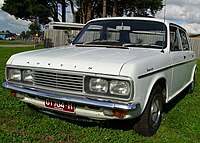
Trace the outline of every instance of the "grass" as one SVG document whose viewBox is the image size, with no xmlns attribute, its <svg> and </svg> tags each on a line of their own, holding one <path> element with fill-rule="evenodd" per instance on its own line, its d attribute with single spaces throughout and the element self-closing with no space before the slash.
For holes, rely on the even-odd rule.
<svg viewBox="0 0 200 143">
<path fill-rule="evenodd" d="M 21 41 L 12 41 L 4 40 L 0 40 L 0 45 L 4 45 L 7 46 L 5 45 L 16 44 L 23 44 L 23 42 Z"/>
<path fill-rule="evenodd" d="M 0 85 L 0 142 L 5 143 L 9 142 L 22 143 L 20 142 L 30 143 L 34 142 L 39 143 L 53 142 L 64 143 L 97 143 L 95 142 L 104 143 L 114 143 L 112 142 L 121 143 L 132 143 L 136 142 L 159 143 L 169 143 L 173 142 L 188 143 L 196 143 L 200 142 L 200 112 L 199 108 L 200 100 L 200 71 L 198 71 L 197 76 L 197 81 L 195 91 L 191 94 L 186 94 L 182 93 L 178 98 L 166 106 L 166 112 L 163 116 L 162 122 L 157 134 L 152 137 L 146 137 L 140 136 L 132 130 L 131 124 L 126 123 L 122 122 L 111 122 L 110 125 L 106 125 L 91 123 L 84 123 L 76 122 L 54 118 L 48 116 L 30 109 L 27 105 L 21 102 L 10 96 L 9 90 L 3 89 Z M 0 48 L 0 83 L 4 82 L 4 72 L 5 64 L 7 60 L 12 54 L 20 52 L 29 50 L 33 50 L 33 48 L 24 47 L 22 48 L 8 48 Z M 198 65 L 200 66 L 200 61 L 198 61 Z"/>
<path fill-rule="evenodd" d="M 1 45 L 5 46 L 8 45 L 6 46 L 11 45 L 28 45 L 33 46 L 34 42 L 33 41 L 21 40 L 11 40 L 13 41 L 5 40 L 0 40 L 0 45 L 3 46 Z M 37 44 L 42 45 L 43 45 L 43 41 L 42 43 L 41 41 Z"/>
</svg>

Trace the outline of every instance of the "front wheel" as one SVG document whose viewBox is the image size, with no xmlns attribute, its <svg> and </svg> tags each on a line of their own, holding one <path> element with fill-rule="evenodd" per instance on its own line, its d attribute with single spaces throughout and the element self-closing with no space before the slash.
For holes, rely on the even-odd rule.
<svg viewBox="0 0 200 143">
<path fill-rule="evenodd" d="M 144 136 L 150 136 L 154 135 L 157 131 L 160 125 L 162 116 L 163 108 L 163 99 L 162 88 L 160 86 L 156 86 L 152 91 L 148 102 L 145 109 L 143 113 L 140 117 L 138 122 L 135 124 L 134 128 L 136 132 Z"/>
</svg>

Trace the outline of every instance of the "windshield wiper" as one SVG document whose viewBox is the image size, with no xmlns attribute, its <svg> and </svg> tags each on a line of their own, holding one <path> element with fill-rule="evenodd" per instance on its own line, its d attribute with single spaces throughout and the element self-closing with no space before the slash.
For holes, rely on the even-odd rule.
<svg viewBox="0 0 200 143">
<path fill-rule="evenodd" d="M 162 49 L 162 46 L 158 45 L 144 44 L 133 44 L 129 43 L 127 44 L 123 44 L 124 47 L 138 47 L 151 48 Z"/>
<path fill-rule="evenodd" d="M 111 45 L 99 43 L 93 43 L 95 44 L 91 43 L 79 43 L 77 44 L 73 44 L 77 47 L 100 47 L 113 48 L 117 48 L 128 49 L 130 48 L 126 47 L 119 45 Z"/>
</svg>

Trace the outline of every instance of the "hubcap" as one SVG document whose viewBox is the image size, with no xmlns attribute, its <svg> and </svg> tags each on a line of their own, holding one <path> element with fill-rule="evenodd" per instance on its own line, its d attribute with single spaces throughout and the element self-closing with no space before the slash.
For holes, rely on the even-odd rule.
<svg viewBox="0 0 200 143">
<path fill-rule="evenodd" d="M 150 119 L 151 119 L 150 123 L 151 127 L 153 127 L 154 128 L 158 123 L 161 116 L 161 103 L 159 95 L 160 96 L 159 94 L 156 94 L 153 99 L 152 102 L 150 114 Z"/>
</svg>

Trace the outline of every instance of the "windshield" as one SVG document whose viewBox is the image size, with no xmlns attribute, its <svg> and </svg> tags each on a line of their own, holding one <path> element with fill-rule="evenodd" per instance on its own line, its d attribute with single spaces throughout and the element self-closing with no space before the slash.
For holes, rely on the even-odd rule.
<svg viewBox="0 0 200 143">
<path fill-rule="evenodd" d="M 133 46 L 148 48 L 156 48 L 161 49 L 166 47 L 166 27 L 163 23 L 159 22 L 142 20 L 103 20 L 101 21 L 96 21 L 88 23 L 82 30 L 76 38 L 73 43 L 74 44 L 79 44 L 90 45 L 88 44 L 97 45 L 112 45 L 116 46 L 135 47 Z"/>
</svg>

